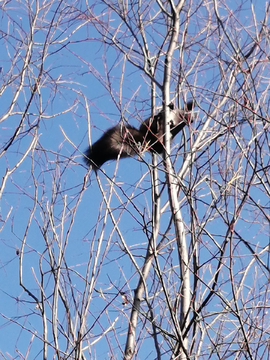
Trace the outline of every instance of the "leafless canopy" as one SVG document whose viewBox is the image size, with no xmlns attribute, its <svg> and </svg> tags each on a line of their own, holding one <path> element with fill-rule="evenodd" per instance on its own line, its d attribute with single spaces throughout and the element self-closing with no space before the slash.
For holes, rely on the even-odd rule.
<svg viewBox="0 0 270 360">
<path fill-rule="evenodd" d="M 175 0 L 33 1 L 4 1 L 0 3 L 1 10 L 0 117 L 0 155 L 1 303 L 0 308 L 1 340 L 0 357 L 4 359 L 226 359 L 266 359 L 270 358 L 269 277 L 270 189 L 269 88 L 270 84 L 269 45 L 269 1 Z M 161 110 L 165 110 L 163 155 L 144 154 L 104 164 L 96 174 L 84 165 L 82 155 L 86 148 L 109 128 L 119 123 L 139 128 L 143 120 Z M 170 146 L 169 103 L 181 109 L 190 99 L 196 102 L 192 118 Z"/>
</svg>

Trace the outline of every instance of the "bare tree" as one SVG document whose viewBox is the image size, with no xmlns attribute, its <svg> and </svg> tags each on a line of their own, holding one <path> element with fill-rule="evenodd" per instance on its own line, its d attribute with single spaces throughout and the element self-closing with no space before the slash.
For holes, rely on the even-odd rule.
<svg viewBox="0 0 270 360">
<path fill-rule="evenodd" d="M 2 182 L 0 186 L 1 272 L 1 358 L 6 359 L 166 359 L 267 359 L 269 355 L 269 196 L 270 192 L 269 171 L 269 3 L 237 1 L 126 1 L 72 2 L 51 0 L 47 2 L 2 1 L 1 6 L 1 134 L 0 165 Z M 83 165 L 83 151 L 110 127 L 120 123 L 138 127 L 147 117 L 155 115 L 161 108 L 164 112 L 164 155 L 141 153 L 135 157 L 104 164 L 96 173 Z M 185 129 L 170 143 L 170 117 L 168 105 L 172 102 L 180 109 L 191 99 L 197 104 Z"/>
</svg>

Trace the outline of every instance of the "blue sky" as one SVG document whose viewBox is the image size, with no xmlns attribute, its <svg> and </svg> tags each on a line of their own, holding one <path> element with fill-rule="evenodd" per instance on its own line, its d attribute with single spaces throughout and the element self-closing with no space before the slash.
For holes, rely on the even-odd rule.
<svg viewBox="0 0 270 360">
<path fill-rule="evenodd" d="M 86 191 L 82 188 L 87 169 L 80 154 L 88 147 L 87 116 L 90 115 L 91 141 L 97 140 L 106 129 L 117 124 L 121 118 L 136 127 L 151 114 L 151 96 L 150 79 L 142 70 L 129 62 L 104 36 L 110 36 L 110 29 L 121 23 L 119 17 L 103 3 L 94 5 L 91 9 L 98 17 L 92 21 L 84 3 L 76 2 L 73 9 L 66 4 L 57 2 L 39 11 L 34 31 L 31 61 L 27 69 L 21 90 L 11 115 L 0 124 L 1 153 L 17 127 L 27 106 L 44 57 L 43 68 L 39 91 L 35 93 L 28 109 L 20 133 L 0 159 L 1 177 L 21 159 L 34 137 L 38 137 L 37 145 L 7 179 L 1 199 L 0 312 L 0 350 L 6 357 L 19 358 L 29 350 L 29 359 L 42 359 L 42 319 L 37 306 L 19 284 L 19 257 L 24 239 L 23 283 L 37 298 L 41 298 L 40 283 L 43 279 L 48 321 L 48 340 L 53 342 L 51 318 L 54 283 L 49 256 L 59 257 L 59 244 L 63 239 L 64 259 L 61 263 L 61 288 L 69 302 L 71 314 L 75 319 L 82 304 L 88 270 L 94 270 L 94 255 L 99 252 L 95 284 L 87 319 L 91 343 L 119 316 L 115 329 L 91 348 L 90 358 L 107 359 L 110 352 L 120 359 L 124 348 L 128 321 L 131 305 L 123 307 L 118 291 L 125 291 L 130 302 L 138 281 L 138 273 L 122 246 L 119 233 L 123 236 L 139 266 L 143 265 L 148 241 L 145 231 L 151 230 L 151 182 L 148 165 L 152 163 L 150 154 L 144 154 L 144 161 L 134 158 L 121 160 L 111 188 L 116 162 L 107 163 L 102 167 L 106 174 L 98 173 L 107 200 L 112 192 L 110 204 L 119 229 L 118 234 L 109 216 L 95 174 L 91 172 Z M 239 121 L 235 133 L 228 134 L 197 152 L 197 158 L 183 182 L 187 189 L 190 183 L 198 184 L 192 194 L 198 222 L 196 232 L 202 281 L 199 285 L 198 307 L 207 292 L 207 286 L 217 266 L 218 245 L 223 242 L 228 227 L 222 217 L 232 219 L 235 208 L 240 203 L 252 171 L 246 159 L 241 157 L 236 136 L 250 153 L 250 161 L 257 159 L 251 125 L 245 118 L 245 109 L 234 111 L 232 104 L 243 104 L 243 92 L 237 90 L 247 83 L 246 94 L 256 93 L 252 99 L 257 111 L 267 117 L 269 98 L 267 92 L 269 68 L 263 65 L 267 59 L 268 45 L 263 40 L 248 64 L 258 63 L 247 81 L 245 71 L 238 73 L 232 96 L 216 113 L 207 130 L 209 135 L 231 121 Z M 230 72 L 234 65 L 228 63 L 234 56 L 232 46 L 220 34 L 214 14 L 213 5 L 195 1 L 192 6 L 186 40 L 186 46 L 180 66 L 178 52 L 174 54 L 172 82 L 172 99 L 179 89 L 181 105 L 194 96 L 198 102 L 191 137 L 193 143 L 212 110 L 218 106 L 226 89 L 220 66 Z M 27 16 L 27 5 L 12 1 L 3 7 L 1 22 L 1 117 L 7 112 L 20 83 L 20 77 L 30 38 L 30 19 L 34 20 L 35 4 L 31 5 L 31 17 Z M 226 295 L 231 300 L 230 265 L 234 272 L 236 281 L 245 283 L 242 294 L 248 302 L 267 304 L 267 273 L 254 259 L 247 248 L 236 236 L 226 251 L 223 270 L 219 286 L 221 298 L 215 297 L 204 312 L 211 317 L 225 307 L 222 297 Z M 235 229 L 258 252 L 269 243 L 269 226 L 263 213 L 269 214 L 268 183 L 255 177 L 245 206 Z M 236 47 L 240 45 L 244 53 L 249 50 L 264 16 L 264 3 L 219 2 L 220 15 Z M 162 214 L 159 241 L 165 236 L 167 243 L 159 259 L 172 298 L 177 293 L 179 266 L 169 207 Z M 163 18 L 160 14 L 146 25 L 146 33 L 150 51 L 154 58 L 163 43 L 166 30 Z M 143 67 L 141 47 L 132 43 L 131 29 L 135 31 L 141 45 L 142 39 L 133 15 L 129 30 L 122 24 L 117 35 L 127 49 L 134 45 L 129 58 Z M 150 297 L 158 321 L 166 329 L 167 302 L 155 302 L 154 294 L 163 299 L 154 269 L 148 279 Z M 154 346 L 143 326 L 143 319 L 138 326 L 137 359 L 156 359 Z M 184 135 L 178 134 L 173 144 L 172 157 L 178 156 L 175 166 L 177 172 L 182 166 L 183 158 L 190 148 L 190 130 L 185 129 L 185 146 L 178 149 L 184 141 Z M 183 188 L 179 196 L 191 255 L 191 208 Z M 65 352 L 66 340 L 61 331 L 66 328 L 65 308 L 59 299 L 59 347 Z M 260 118 L 257 122 L 258 141 L 263 149 L 263 164 L 267 167 L 267 125 L 263 133 Z M 143 21 L 147 21 L 157 11 L 157 4 L 153 1 L 151 7 L 144 3 Z M 155 79 L 162 84 L 164 57 L 161 53 Z M 169 345 L 164 343 L 160 334 L 159 339 L 165 359 L 170 357 Z M 230 181 L 240 168 L 239 186 L 233 187 Z M 162 162 L 159 170 L 161 189 L 165 179 Z M 160 197 L 163 206 L 168 200 L 166 187 Z M 239 327 L 228 322 L 233 329 L 224 329 L 224 337 Z M 186 22 L 186 12 L 182 13 L 181 32 Z M 156 99 L 157 105 L 161 105 L 161 93 L 158 89 Z M 258 256 L 267 264 L 268 256 L 266 252 Z M 243 271 L 248 265 L 250 270 L 243 281 Z M 223 206 L 221 214 L 215 211 L 221 202 Z M 201 232 L 199 225 L 206 221 L 205 231 Z M 49 348 L 48 359 L 53 357 L 53 350 Z M 257 302 L 252 297 L 253 291 L 258 295 Z M 51 44 L 44 48 L 45 38 Z M 214 201 L 214 192 L 221 197 Z M 235 255 L 231 264 L 230 253 Z M 179 86 L 179 73 L 183 82 Z M 263 208 L 254 206 L 253 200 Z M 224 87 L 217 88 L 219 81 Z M 69 140 L 62 134 L 61 127 Z M 235 319 L 230 313 L 229 320 Z M 226 199 L 220 195 L 227 193 Z"/>
</svg>

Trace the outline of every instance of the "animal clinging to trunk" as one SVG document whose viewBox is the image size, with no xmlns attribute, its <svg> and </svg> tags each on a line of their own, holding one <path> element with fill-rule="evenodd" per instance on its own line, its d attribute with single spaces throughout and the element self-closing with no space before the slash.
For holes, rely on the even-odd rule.
<svg viewBox="0 0 270 360">
<path fill-rule="evenodd" d="M 164 140 L 165 136 L 164 131 L 164 111 L 161 111 L 156 115 L 145 120 L 141 125 L 139 129 L 145 140 L 149 145 L 149 151 L 156 152 L 160 154 L 164 149 Z M 175 109 L 172 103 L 169 105 L 170 111 L 170 126 L 171 140 L 183 129 L 187 122 L 192 120 L 191 117 L 191 112 L 194 106 L 194 102 L 190 100 L 183 109 Z"/>
<path fill-rule="evenodd" d="M 139 130 L 129 125 L 118 125 L 107 130 L 100 139 L 95 142 L 85 153 L 85 161 L 88 166 L 92 165 L 95 170 L 99 168 L 104 163 L 109 160 L 116 160 L 119 156 L 120 158 L 129 157 L 141 153 L 146 150 L 152 152 L 162 153 L 164 146 L 164 111 L 160 111 L 158 114 L 145 120 L 140 126 Z M 190 100 L 183 109 L 174 108 L 173 104 L 169 104 L 170 112 L 170 126 L 171 140 L 182 130 L 187 123 L 192 121 L 191 112 L 194 106 L 194 102 Z"/>
</svg>

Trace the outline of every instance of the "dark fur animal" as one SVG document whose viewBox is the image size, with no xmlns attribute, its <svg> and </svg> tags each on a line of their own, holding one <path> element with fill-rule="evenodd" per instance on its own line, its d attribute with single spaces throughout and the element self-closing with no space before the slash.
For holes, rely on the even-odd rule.
<svg viewBox="0 0 270 360">
<path fill-rule="evenodd" d="M 164 111 L 161 111 L 156 115 L 145 120 L 141 125 L 139 131 L 143 135 L 145 140 L 149 145 L 149 151 L 154 151 L 160 154 L 164 149 Z M 183 129 L 187 122 L 192 120 L 190 112 L 194 106 L 194 102 L 190 100 L 183 109 L 175 109 L 172 103 L 169 106 L 170 110 L 170 126 L 171 140 Z"/>
<path fill-rule="evenodd" d="M 116 126 L 107 130 L 100 139 L 93 144 L 85 153 L 85 161 L 88 166 L 92 165 L 95 170 L 99 168 L 104 163 L 109 160 L 116 160 L 118 157 L 123 158 L 138 154 L 145 150 L 153 152 L 162 153 L 164 147 L 163 143 L 164 135 L 164 112 L 162 111 L 156 115 L 145 120 L 140 126 L 139 130 L 131 126 Z M 190 112 L 194 106 L 194 102 L 192 101 L 187 103 L 183 110 L 175 109 L 173 104 L 169 104 L 170 110 L 170 124 L 171 140 L 182 130 L 188 121 L 192 121 Z"/>
<path fill-rule="evenodd" d="M 98 168 L 104 163 L 109 160 L 116 160 L 120 155 L 120 158 L 129 157 L 140 153 L 140 149 L 143 143 L 144 138 L 140 131 L 133 127 L 128 125 L 126 126 L 120 126 L 118 125 L 106 131 L 101 138 L 92 145 L 85 153 L 86 156 L 85 161 L 88 166 L 92 165 L 94 169 Z"/>
</svg>

